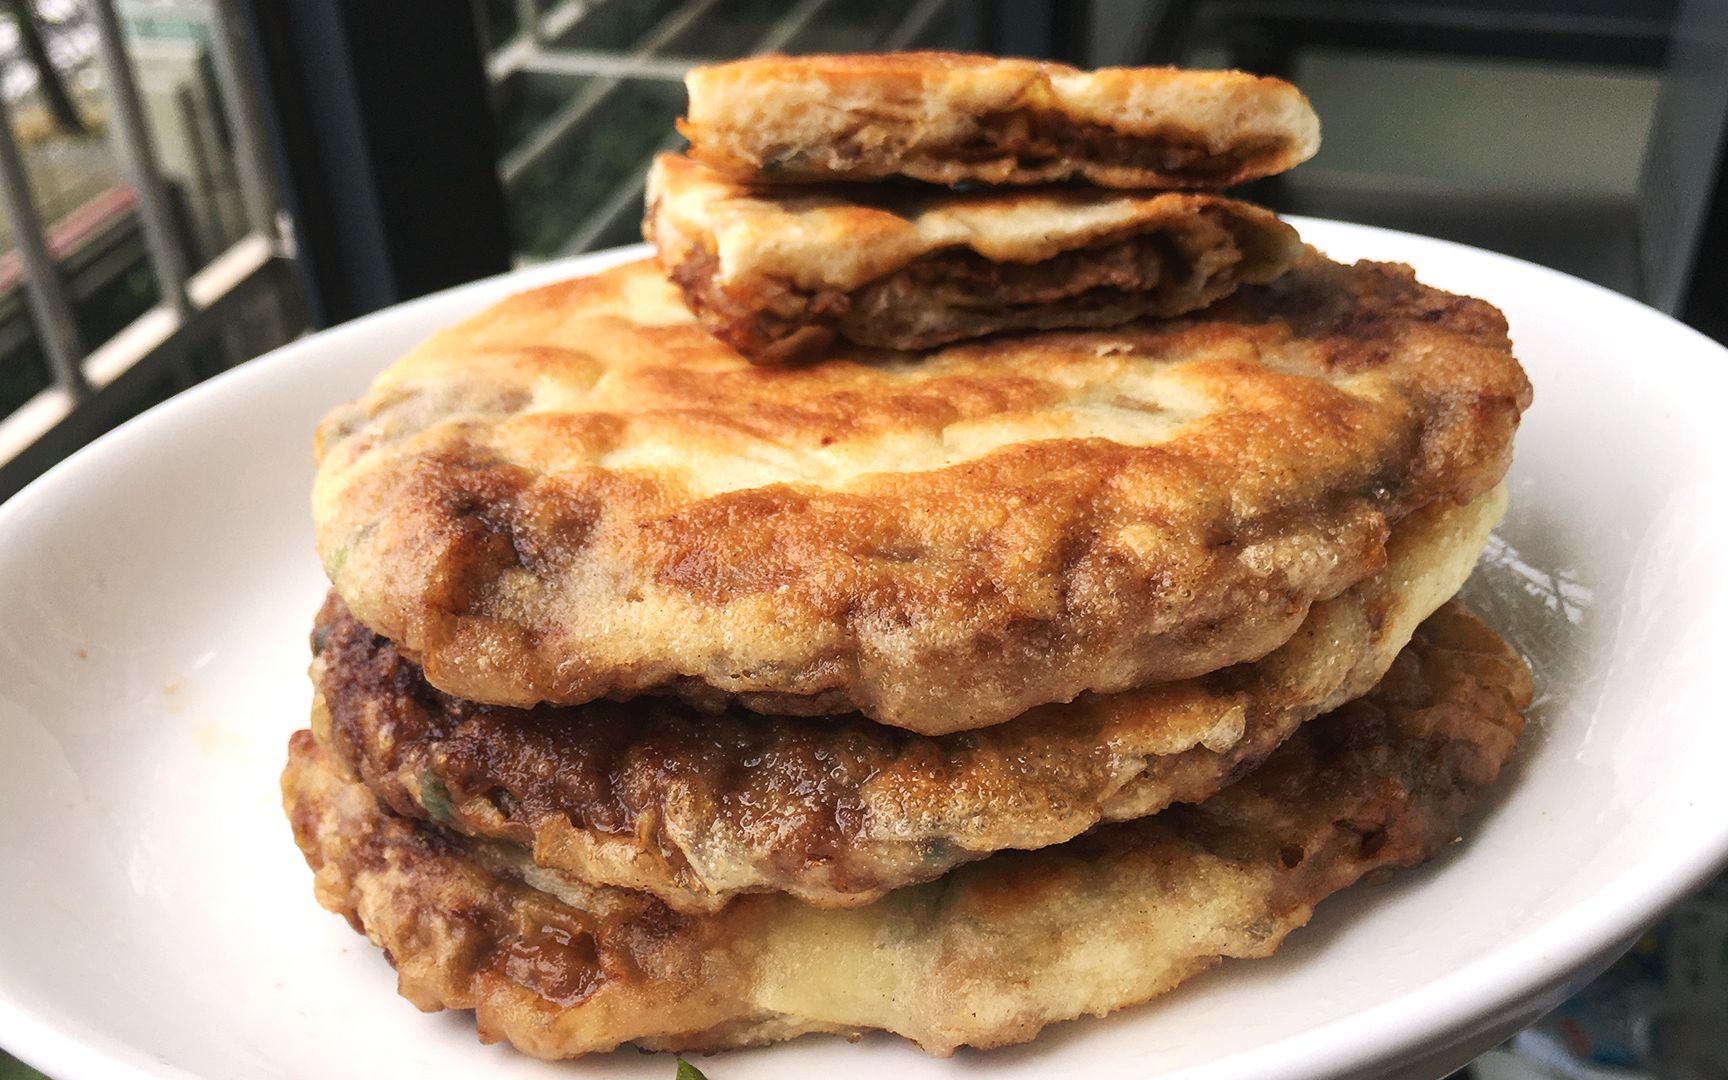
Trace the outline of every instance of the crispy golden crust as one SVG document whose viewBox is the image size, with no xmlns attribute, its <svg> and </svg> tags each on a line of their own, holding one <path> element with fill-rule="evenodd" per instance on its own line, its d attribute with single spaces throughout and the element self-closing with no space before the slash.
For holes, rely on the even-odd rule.
<svg viewBox="0 0 1728 1080">
<path fill-rule="evenodd" d="M 338 760 L 398 813 L 440 822 L 464 834 L 527 844 L 538 864 L 587 883 L 646 889 L 685 913 L 718 910 L 736 893 L 782 890 L 822 907 L 857 906 L 1003 848 L 1033 849 L 1065 841 L 1102 820 L 1126 820 L 1157 812 L 1173 801 L 1198 802 L 1259 762 L 1303 722 L 1371 689 L 1421 621 L 1461 587 L 1505 503 L 1502 488 L 1466 507 L 1433 506 L 1399 523 L 1385 571 L 1315 608 L 1294 638 L 1262 660 L 1180 683 L 1042 707 L 1003 725 L 942 737 L 922 736 L 855 718 L 794 719 L 732 711 L 715 716 L 653 699 L 525 711 L 475 705 L 437 692 L 386 641 L 362 627 L 332 594 L 315 633 L 314 680 L 320 696 L 313 729 Z"/>
<path fill-rule="evenodd" d="M 757 181 L 862 180 L 904 177 L 944 184 L 967 181 L 1020 184 L 1081 179 L 1112 188 L 1223 187 L 1283 171 L 1311 157 L 1319 145 L 1319 123 L 1305 98 L 1287 82 L 1229 71 L 1194 71 L 1169 68 L 1115 68 L 1084 72 L 1055 63 L 939 52 L 835 56 L 762 56 L 690 70 L 688 116 L 678 123 L 696 159 L 740 179 Z"/>
<path fill-rule="evenodd" d="M 320 426 L 313 512 L 325 570 L 358 619 L 395 642 L 447 694 L 493 704 L 573 703 L 651 690 L 710 702 L 731 695 L 757 711 L 814 714 L 859 710 L 876 720 L 932 735 L 1001 723 L 1039 704 L 1184 678 L 1266 654 L 1296 631 L 1309 608 L 1379 569 L 1390 522 L 1437 499 L 1474 499 L 1502 476 L 1529 388 L 1491 305 L 1421 287 L 1404 267 L 1364 263 L 1346 268 L 1312 255 L 1271 285 L 1245 288 L 1197 318 L 991 341 L 911 356 L 851 356 L 793 368 L 754 367 L 695 325 L 675 287 L 646 262 L 524 293 L 426 341 Z"/>
<path fill-rule="evenodd" d="M 1286 270 L 1302 251 L 1295 231 L 1261 208 L 1216 196 L 1111 192 L 1069 187 L 958 193 L 903 186 L 750 187 L 729 180 L 684 156 L 660 155 L 649 174 L 644 234 L 704 325 L 757 363 L 787 362 L 819 355 L 839 336 L 861 345 L 912 350 L 1008 330 L 1112 326 L 1143 316 L 1170 316 L 1199 309 L 1243 284 L 1268 282 Z"/>
<path fill-rule="evenodd" d="M 1375 692 L 1301 729 L 1257 771 L 1204 803 L 1105 828 L 1042 852 L 1001 854 L 861 908 L 824 912 L 777 893 L 744 897 L 711 916 L 683 916 L 639 892 L 562 886 L 506 846 L 460 840 L 382 811 L 364 786 L 347 782 L 307 731 L 294 736 L 282 789 L 297 841 L 316 872 L 317 898 L 387 950 L 403 994 L 422 1008 L 474 1008 L 482 1039 L 506 1039 L 537 1057 L 573 1056 L 630 1042 L 652 1049 L 706 1050 L 776 1041 L 810 1031 L 893 1030 L 934 1054 L 1024 1042 L 1052 1021 L 1108 1012 L 1155 997 L 1226 957 L 1266 957 L 1328 895 L 1376 869 L 1417 865 L 1456 836 L 1460 817 L 1513 751 L 1530 691 L 1528 671 L 1505 644 L 1455 605 L 1430 618 Z"/>
</svg>

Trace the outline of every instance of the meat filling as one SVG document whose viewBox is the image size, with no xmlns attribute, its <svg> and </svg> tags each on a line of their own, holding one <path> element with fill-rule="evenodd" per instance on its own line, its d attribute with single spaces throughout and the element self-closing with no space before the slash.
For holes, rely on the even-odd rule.
<svg viewBox="0 0 1728 1080">
<path fill-rule="evenodd" d="M 979 117 L 971 138 L 938 151 L 944 157 L 970 162 L 1010 156 L 1029 168 L 1055 161 L 1070 160 L 1139 168 L 1166 174 L 1202 176 L 1233 172 L 1244 164 L 1277 149 L 1277 141 L 1266 139 L 1236 143 L 1223 150 L 1214 150 L 1197 138 L 1184 139 L 1173 135 L 1158 137 L 1128 134 L 1101 125 L 1080 123 L 1062 114 L 1045 110 L 1016 110 Z"/>
<path fill-rule="evenodd" d="M 686 263 L 675 276 L 698 305 L 721 317 L 720 336 L 750 356 L 772 362 L 790 360 L 829 343 L 837 332 L 855 342 L 879 347 L 921 348 L 1001 330 L 1112 324 L 1143 316 L 1173 314 L 1199 307 L 1235 287 L 1243 255 L 1233 242 L 1191 245 L 1163 232 L 1138 234 L 1093 247 L 1064 252 L 1037 263 L 999 263 L 966 249 L 933 254 L 853 291 L 805 291 L 784 285 L 747 310 L 713 281 L 715 266 Z"/>
<path fill-rule="evenodd" d="M 1064 252 L 1040 263 L 997 263 L 968 250 L 950 251 L 921 261 L 853 293 L 837 327 L 846 338 L 867 345 L 920 348 L 994 331 L 1072 326 L 1107 325 L 1142 316 L 1171 314 L 1194 309 L 1233 288 L 1241 253 L 1232 245 L 1216 246 L 1197 252 L 1184 251 L 1170 235 L 1144 234 L 1101 247 Z"/>
<path fill-rule="evenodd" d="M 974 308 L 1056 302 L 1093 289 L 1106 287 L 1135 292 L 1156 289 L 1170 271 L 1181 275 L 1185 259 L 1166 236 L 1142 235 L 1106 246 L 1062 252 L 1039 263 L 999 263 L 966 249 L 949 251 L 920 260 L 855 292 L 853 306 L 870 306 L 876 295 L 916 293 L 927 300 L 951 307 Z"/>
<path fill-rule="evenodd" d="M 878 128 L 837 134 L 820 152 L 834 159 L 827 168 L 869 166 L 872 173 L 894 170 L 894 159 L 951 165 L 1012 160 L 1018 168 L 1046 174 L 1049 167 L 1065 162 L 1146 170 L 1174 180 L 1206 181 L 1221 177 L 1227 182 L 1258 160 L 1277 153 L 1284 144 L 1275 138 L 1244 139 L 1217 150 L 1197 136 L 1129 134 L 1102 125 L 1079 122 L 1053 111 L 1020 109 L 976 117 L 970 131 L 960 140 L 938 145 L 913 142 L 885 146 Z M 770 174 L 799 175 L 813 165 L 811 150 L 782 144 L 763 153 L 763 169 Z M 1057 170 L 1062 177 L 1074 170 Z"/>
</svg>

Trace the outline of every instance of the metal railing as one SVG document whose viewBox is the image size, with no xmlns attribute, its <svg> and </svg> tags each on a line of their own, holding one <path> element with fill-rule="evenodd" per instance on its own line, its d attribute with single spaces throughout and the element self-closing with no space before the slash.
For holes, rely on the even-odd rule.
<svg viewBox="0 0 1728 1080">
<path fill-rule="evenodd" d="M 232 0 L 209 0 L 208 67 L 225 139 L 219 163 L 241 205 L 224 209 L 226 248 L 203 260 L 192 258 L 177 227 L 175 189 L 166 177 L 121 25 L 135 5 L 124 0 L 84 0 L 96 42 L 94 59 L 105 87 L 106 128 L 126 183 L 127 243 L 155 281 L 156 300 L 124 326 L 97 339 L 79 317 L 86 291 L 69 289 L 68 256 L 47 233 L 12 120 L 0 102 L 0 200 L 14 236 L 26 294 L 28 321 L 46 364 L 48 385 L 0 420 L 0 499 L 60 457 L 157 398 L 249 353 L 232 340 L 253 297 L 292 294 L 291 257 L 278 176 L 266 157 L 262 111 L 249 51 L 239 37 Z M 572 161 L 602 142 L 598 126 L 618 103 L 655 117 L 598 172 L 589 190 L 550 221 L 539 256 L 558 255 L 631 238 L 640 213 L 643 179 L 652 153 L 678 143 L 669 121 L 681 93 L 676 86 L 690 66 L 744 52 L 807 50 L 826 27 L 870 23 L 846 48 L 900 48 L 925 43 L 939 18 L 978 0 L 883 0 L 881 12 L 861 21 L 855 0 L 794 0 L 776 12 L 752 7 L 749 38 L 740 33 L 739 0 L 684 0 L 637 9 L 650 0 L 513 0 L 518 31 L 488 50 L 486 72 L 499 90 L 511 80 L 550 80 L 555 92 L 540 99 L 546 107 L 498 163 L 500 179 L 511 197 L 530 187 L 564 196 Z M 193 143 L 208 141 L 209 117 L 195 118 L 185 97 L 169 104 L 182 112 Z M 631 22 L 629 34 L 583 36 L 602 19 Z M 712 26 L 731 34 L 724 45 L 707 42 Z M 20 311 L 8 326 L 15 339 L 24 320 Z M 704 46 L 727 55 L 698 55 Z"/>
<path fill-rule="evenodd" d="M 211 3 L 210 57 L 227 132 L 231 135 L 246 231 L 199 269 L 193 267 L 175 225 L 175 214 L 113 0 L 86 0 L 97 39 L 96 57 L 105 91 L 108 129 L 142 229 L 147 264 L 157 288 L 157 302 L 104 341 L 84 341 L 59 261 L 52 252 L 33 196 L 10 110 L 0 101 L 0 200 L 11 227 L 27 291 L 29 315 L 52 377 L 52 383 L 0 421 L 0 499 L 9 495 L 52 462 L 149 402 L 166 379 L 178 388 L 198 380 L 199 357 L 221 347 L 239 306 L 262 287 L 288 288 L 287 247 L 274 178 L 258 139 L 263 126 L 248 74 L 248 62 L 225 0 Z"/>
<path fill-rule="evenodd" d="M 534 0 L 517 0 L 517 33 L 491 50 L 487 72 L 495 86 L 520 77 L 575 77 L 590 80 L 502 156 L 498 172 L 509 196 L 517 197 L 527 179 L 579 135 L 583 127 L 629 83 L 680 83 L 691 66 L 731 58 L 671 52 L 668 47 L 719 6 L 722 0 L 686 0 L 667 12 L 625 49 L 609 51 L 581 47 L 584 23 L 596 14 L 634 0 L 564 0 L 543 11 Z M 592 202 L 592 211 L 563 240 L 553 255 L 580 253 L 617 234 L 639 217 L 645 174 L 652 155 L 682 142 L 671 130 L 622 180 Z M 849 45 L 856 50 L 905 48 L 921 44 L 937 19 L 965 0 L 915 0 L 897 20 L 868 38 Z M 796 51 L 802 37 L 843 0 L 795 0 L 752 42 L 746 52 Z M 476 4 L 476 15 L 483 20 L 483 5 Z"/>
</svg>

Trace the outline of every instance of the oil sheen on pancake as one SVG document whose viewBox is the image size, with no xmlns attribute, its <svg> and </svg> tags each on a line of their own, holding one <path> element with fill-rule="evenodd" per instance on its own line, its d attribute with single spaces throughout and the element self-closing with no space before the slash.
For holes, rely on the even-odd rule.
<svg viewBox="0 0 1728 1080">
<path fill-rule="evenodd" d="M 1340 266 L 1312 253 L 1272 284 L 1246 287 L 1197 316 L 1106 330 L 1003 337 L 916 354 L 842 352 L 814 365 L 754 366 L 702 329 L 655 263 L 642 262 L 521 294 L 429 339 L 320 425 L 313 506 L 319 553 L 335 588 L 362 623 L 393 641 L 445 693 L 490 705 L 568 704 L 660 691 L 716 708 L 730 700 L 764 713 L 847 714 L 931 735 L 990 726 L 1044 704 L 1195 676 L 1268 653 L 1295 633 L 1310 607 L 1381 569 L 1392 523 L 1435 501 L 1469 502 L 1500 480 L 1529 387 L 1493 306 L 1420 286 L 1403 266 Z"/>
<path fill-rule="evenodd" d="M 1246 283 L 1263 283 L 1280 275 L 1303 250 L 1294 230 L 1260 207 L 1212 195 L 1120 192 L 1068 187 L 958 193 L 900 186 L 750 187 L 733 182 L 682 155 L 660 155 L 649 173 L 644 233 L 703 325 L 757 363 L 789 362 L 821 355 L 838 336 L 860 345 L 913 350 L 1009 330 L 1116 326 L 1142 316 L 1173 316 L 1200 308 Z"/>
<path fill-rule="evenodd" d="M 763 717 L 736 708 L 715 716 L 655 698 L 528 711 L 474 705 L 437 692 L 385 641 L 364 628 L 333 598 L 319 618 L 313 676 L 320 696 L 313 729 L 341 763 L 398 813 L 436 821 L 466 835 L 521 842 L 539 865 L 578 882 L 645 889 L 685 913 L 717 910 L 737 893 L 779 890 L 821 907 L 857 906 L 1004 848 L 1035 849 L 1067 840 L 1101 821 L 1137 819 L 1175 802 L 1199 802 L 1261 761 L 1302 723 L 1364 693 L 1377 683 L 1418 624 L 1462 586 L 1504 505 L 1503 487 L 1465 507 L 1431 506 L 1399 523 L 1386 570 L 1315 608 L 1296 636 L 1264 659 L 1187 681 L 1040 707 L 1007 724 L 936 738 L 865 721 Z"/>
<path fill-rule="evenodd" d="M 542 873 L 514 846 L 465 839 L 385 812 L 364 785 L 347 781 L 308 731 L 294 736 L 282 790 L 297 840 L 316 874 L 317 898 L 387 950 L 402 994 L 423 1009 L 473 1009 L 480 1035 L 548 1059 L 606 1050 L 630 1041 L 649 1049 L 705 1050 L 773 1042 L 808 1032 L 894 1031 L 934 1054 L 1027 1041 L 1050 1022 L 1113 1011 L 1162 994 L 1227 957 L 1265 957 L 1329 895 L 1375 870 L 1416 865 L 1457 838 L 1461 817 L 1511 754 L 1530 695 L 1529 673 L 1509 647 L 1460 608 L 1450 604 L 1426 622 L 1374 692 L 1298 730 L 1261 768 L 1204 803 L 1098 829 L 1058 847 L 996 855 L 860 908 L 822 911 L 779 893 L 742 897 L 713 915 L 685 916 L 640 891 L 570 887 Z"/>
<path fill-rule="evenodd" d="M 1055 63 L 940 52 L 790 57 L 769 55 L 692 69 L 686 78 L 689 115 L 678 124 L 698 159 L 739 179 L 776 181 L 912 179 L 940 183 L 1022 184 L 1077 179 L 1112 188 L 1220 188 L 1283 171 L 1311 157 L 1319 146 L 1319 123 L 1304 96 L 1287 82 L 1234 72 L 1125 67 L 1086 72 Z"/>
</svg>

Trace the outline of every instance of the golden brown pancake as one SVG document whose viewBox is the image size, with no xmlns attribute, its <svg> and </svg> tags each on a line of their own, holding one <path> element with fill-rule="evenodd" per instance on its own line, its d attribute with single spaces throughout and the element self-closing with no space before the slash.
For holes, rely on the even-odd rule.
<svg viewBox="0 0 1728 1080">
<path fill-rule="evenodd" d="M 1246 287 L 1198 316 L 1109 330 L 999 338 L 917 354 L 838 354 L 817 365 L 753 366 L 694 322 L 677 289 L 649 262 L 520 294 L 432 338 L 386 370 L 359 402 L 334 410 L 319 428 L 313 508 L 320 556 L 337 591 L 361 621 L 393 642 L 445 693 L 490 705 L 570 704 L 653 691 L 776 713 L 862 713 L 880 722 L 932 735 L 999 724 L 1041 704 L 1191 677 L 1268 653 L 1296 632 L 1309 608 L 1380 569 L 1391 524 L 1433 501 L 1468 502 L 1503 475 L 1529 387 L 1509 348 L 1503 317 L 1488 304 L 1422 287 L 1404 267 L 1365 263 L 1346 268 L 1312 254 L 1271 285 Z"/>
<path fill-rule="evenodd" d="M 810 1032 L 893 1031 L 934 1054 L 1027 1041 L 1048 1023 L 1142 1003 L 1229 957 L 1264 957 L 1310 918 L 1315 903 L 1373 870 L 1416 865 L 1456 838 L 1461 817 L 1511 754 L 1530 695 L 1529 672 L 1504 642 L 1455 605 L 1427 621 L 1373 693 L 1298 730 L 1262 767 L 1206 802 L 1099 829 L 1057 848 L 995 855 L 862 908 L 825 912 L 778 893 L 742 897 L 714 915 L 684 916 L 639 891 L 571 887 L 540 871 L 514 846 L 469 840 L 387 813 L 362 784 L 348 782 L 307 731 L 293 737 L 282 791 L 297 840 L 315 871 L 317 898 L 381 946 L 398 971 L 399 991 L 422 1009 L 473 1008 L 482 1039 L 506 1039 L 536 1057 L 569 1057 L 632 1042 L 649 1049 L 706 1050 L 771 1042 Z"/>
<path fill-rule="evenodd" d="M 1302 723 L 1364 693 L 1377 683 L 1417 626 L 1462 586 L 1504 505 L 1503 487 L 1465 507 L 1430 506 L 1398 524 L 1385 570 L 1313 609 L 1297 635 L 1266 658 L 1192 680 L 1040 707 L 1006 724 L 935 738 L 861 719 L 765 717 L 737 709 L 711 716 L 670 701 L 650 699 L 528 711 L 475 705 L 437 692 L 389 643 L 359 624 L 334 596 L 320 615 L 313 675 L 320 696 L 312 725 L 321 743 L 397 813 L 439 822 L 465 835 L 518 842 L 532 849 L 536 863 L 580 882 L 645 889 L 683 912 L 716 911 L 737 893 L 781 890 L 821 907 L 857 906 L 1003 848 L 1034 849 L 1068 840 L 1101 820 L 1126 820 L 1157 812 L 1172 802 L 1199 802 L 1261 761 Z"/>
<path fill-rule="evenodd" d="M 906 186 L 753 187 L 732 181 L 684 156 L 660 155 L 649 173 L 644 233 L 704 326 L 757 363 L 780 363 L 820 356 L 838 336 L 867 347 L 918 349 L 1003 331 L 1116 326 L 1138 317 L 1175 315 L 1201 308 L 1247 282 L 1267 282 L 1286 270 L 1303 250 L 1294 230 L 1260 207 L 1216 196 L 1170 193 L 1146 194 L 1063 187 L 957 193 Z"/>
<path fill-rule="evenodd" d="M 898 177 L 941 183 L 1022 184 L 1077 179 L 1112 188 L 1220 188 L 1286 170 L 1312 156 L 1319 146 L 1319 124 L 1306 99 L 1288 82 L 1231 71 L 1195 71 L 1170 68 L 1115 68 L 1086 72 L 1055 63 L 941 52 L 786 57 L 770 55 L 692 69 L 687 76 L 688 116 L 678 123 L 696 159 L 738 178 L 752 181 L 871 180 Z"/>
</svg>

